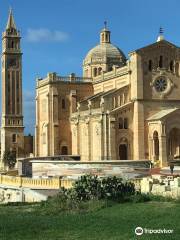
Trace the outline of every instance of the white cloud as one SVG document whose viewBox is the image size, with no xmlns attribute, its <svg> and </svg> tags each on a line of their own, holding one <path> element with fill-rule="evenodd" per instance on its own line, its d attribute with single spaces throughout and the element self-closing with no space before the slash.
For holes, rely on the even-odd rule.
<svg viewBox="0 0 180 240">
<path fill-rule="evenodd" d="M 27 30 L 27 34 L 26 39 L 30 42 L 63 42 L 67 40 L 68 40 L 69 36 L 67 33 L 57 30 L 50 30 L 45 28 L 42 28 L 38 29 L 29 29 Z"/>
</svg>

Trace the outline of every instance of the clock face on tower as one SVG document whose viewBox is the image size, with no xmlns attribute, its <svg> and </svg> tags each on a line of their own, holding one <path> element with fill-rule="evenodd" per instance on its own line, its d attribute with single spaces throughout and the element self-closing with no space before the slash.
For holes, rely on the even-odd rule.
<svg viewBox="0 0 180 240">
<path fill-rule="evenodd" d="M 18 67 L 18 63 L 17 65 L 18 62 L 16 58 L 9 58 L 7 63 L 8 65 L 8 67 L 13 67 L 14 68 Z"/>
<path fill-rule="evenodd" d="M 164 92 L 166 89 L 168 84 L 167 83 L 167 79 L 165 77 L 161 77 L 157 79 L 156 80 L 154 84 L 155 88 L 157 92 Z"/>
</svg>

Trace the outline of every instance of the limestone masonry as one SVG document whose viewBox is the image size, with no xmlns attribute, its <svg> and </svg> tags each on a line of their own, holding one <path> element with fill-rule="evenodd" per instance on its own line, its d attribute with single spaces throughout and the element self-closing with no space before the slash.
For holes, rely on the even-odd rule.
<svg viewBox="0 0 180 240">
<path fill-rule="evenodd" d="M 155 43 L 130 52 L 128 59 L 122 51 L 111 43 L 111 34 L 106 24 L 100 33 L 100 43 L 88 52 L 83 62 L 83 77 L 78 77 L 73 73 L 65 77 L 59 76 L 55 73 L 48 73 L 45 78 L 37 79 L 36 94 L 35 157 L 63 155 L 79 155 L 82 161 L 121 160 L 152 160 L 156 166 L 166 166 L 168 161 L 180 157 L 180 48 L 165 40 L 161 30 Z M 6 28 L 2 38 L 3 43 L 2 64 L 2 116 L 1 139 L 1 155 L 8 149 L 14 150 L 18 158 L 31 152 L 30 142 L 24 138 L 24 132 L 22 105 L 22 55 L 20 45 L 20 34 L 16 27 L 11 10 Z"/>
</svg>

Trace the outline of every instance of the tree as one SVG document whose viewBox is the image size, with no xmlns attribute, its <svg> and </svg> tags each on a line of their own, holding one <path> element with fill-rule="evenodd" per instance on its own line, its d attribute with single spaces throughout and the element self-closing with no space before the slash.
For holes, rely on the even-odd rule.
<svg viewBox="0 0 180 240">
<path fill-rule="evenodd" d="M 7 166 L 10 168 L 8 169 L 13 169 L 15 167 L 16 161 L 16 156 L 15 152 L 8 150 L 7 149 L 4 153 L 3 157 L 3 161 L 6 167 Z"/>
</svg>

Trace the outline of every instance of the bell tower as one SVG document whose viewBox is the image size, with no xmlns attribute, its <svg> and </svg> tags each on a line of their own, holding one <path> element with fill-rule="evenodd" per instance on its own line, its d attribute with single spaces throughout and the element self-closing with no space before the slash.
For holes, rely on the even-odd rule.
<svg viewBox="0 0 180 240">
<path fill-rule="evenodd" d="M 4 152 L 8 150 L 13 151 L 16 155 L 16 157 L 22 157 L 24 154 L 24 128 L 23 124 L 22 101 L 22 54 L 20 44 L 21 37 L 19 32 L 16 27 L 12 11 L 11 9 L 10 11 L 6 28 L 2 35 L 2 97 L 2 109 L 1 132 L 1 160 L 2 162 Z"/>
</svg>

